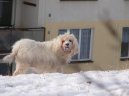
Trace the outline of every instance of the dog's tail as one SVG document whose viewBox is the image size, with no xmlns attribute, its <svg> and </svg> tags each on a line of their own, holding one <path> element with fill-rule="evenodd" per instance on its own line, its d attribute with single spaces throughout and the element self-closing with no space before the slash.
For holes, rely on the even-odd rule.
<svg viewBox="0 0 129 96">
<path fill-rule="evenodd" d="M 18 45 L 20 44 L 15 44 L 13 47 L 12 52 L 8 55 L 7 55 L 3 58 L 3 62 L 6 63 L 12 64 L 10 63 L 14 62 L 16 56 L 18 52 L 20 46 Z"/>
<path fill-rule="evenodd" d="M 3 60 L 4 63 L 9 63 L 10 64 L 15 60 L 15 56 L 11 53 L 10 54 L 4 57 Z"/>
</svg>

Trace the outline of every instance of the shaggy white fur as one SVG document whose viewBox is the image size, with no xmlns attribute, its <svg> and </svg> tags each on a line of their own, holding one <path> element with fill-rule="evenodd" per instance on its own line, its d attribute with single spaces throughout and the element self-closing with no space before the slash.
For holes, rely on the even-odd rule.
<svg viewBox="0 0 129 96">
<path fill-rule="evenodd" d="M 60 35 L 56 38 L 50 41 L 42 42 L 38 42 L 34 40 L 26 39 L 22 39 L 16 42 L 13 46 L 12 52 L 8 55 L 3 58 L 3 61 L 9 63 L 11 63 L 15 61 L 16 65 L 16 69 L 13 75 L 22 74 L 26 73 L 28 69 L 32 67 L 32 68 L 36 68 L 36 69 L 38 73 L 53 72 L 62 72 L 62 70 L 63 66 L 67 64 L 71 58 L 73 56 L 78 53 L 78 44 L 77 40 L 74 35 L 69 33 L 64 33 L 66 34 Z"/>
</svg>

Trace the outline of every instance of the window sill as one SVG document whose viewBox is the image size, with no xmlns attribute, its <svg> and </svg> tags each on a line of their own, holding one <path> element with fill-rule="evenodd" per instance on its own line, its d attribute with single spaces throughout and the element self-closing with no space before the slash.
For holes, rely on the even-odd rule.
<svg viewBox="0 0 129 96">
<path fill-rule="evenodd" d="M 70 64 L 83 63 L 93 63 L 93 60 L 80 60 L 76 61 L 71 61 Z"/>
<path fill-rule="evenodd" d="M 120 61 L 125 61 L 129 60 L 129 57 L 120 57 Z"/>
</svg>

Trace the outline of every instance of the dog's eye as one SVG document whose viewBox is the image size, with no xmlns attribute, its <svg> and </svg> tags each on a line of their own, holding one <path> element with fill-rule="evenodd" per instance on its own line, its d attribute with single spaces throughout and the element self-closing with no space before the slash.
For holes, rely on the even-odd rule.
<svg viewBox="0 0 129 96">
<path fill-rule="evenodd" d="M 69 40 L 69 42 L 72 42 L 72 40 Z"/>
<path fill-rule="evenodd" d="M 62 40 L 62 43 L 66 42 L 64 41 L 66 40 Z"/>
</svg>

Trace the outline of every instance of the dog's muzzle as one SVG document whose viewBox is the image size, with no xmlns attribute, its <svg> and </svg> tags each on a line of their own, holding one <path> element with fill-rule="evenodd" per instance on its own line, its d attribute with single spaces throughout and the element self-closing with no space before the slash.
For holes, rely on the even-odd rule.
<svg viewBox="0 0 129 96">
<path fill-rule="evenodd" d="M 73 43 L 74 42 L 67 40 L 69 41 L 64 41 L 62 44 L 62 48 L 64 52 L 71 52 L 72 47 Z"/>
</svg>

